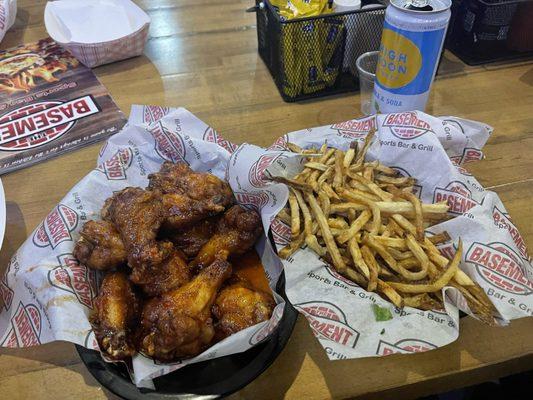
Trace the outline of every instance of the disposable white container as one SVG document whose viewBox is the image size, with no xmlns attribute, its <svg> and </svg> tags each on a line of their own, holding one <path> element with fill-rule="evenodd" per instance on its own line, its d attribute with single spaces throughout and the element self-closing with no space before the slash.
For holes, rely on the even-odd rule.
<svg viewBox="0 0 533 400">
<path fill-rule="evenodd" d="M 149 16 L 140 8 L 130 0 L 94 0 L 89 2 L 85 0 L 57 0 L 46 3 L 44 17 L 46 29 L 51 38 L 68 50 L 86 66 L 93 67 L 129 58 L 142 54 L 147 39 L 150 22 Z"/>
</svg>

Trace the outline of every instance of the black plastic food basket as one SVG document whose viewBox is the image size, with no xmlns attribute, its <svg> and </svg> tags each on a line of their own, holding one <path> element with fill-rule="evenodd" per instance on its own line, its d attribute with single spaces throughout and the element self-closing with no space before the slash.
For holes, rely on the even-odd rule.
<svg viewBox="0 0 533 400">
<path fill-rule="evenodd" d="M 371 8 L 298 19 L 282 20 L 276 9 L 266 0 L 256 0 L 258 47 L 259 54 L 268 68 L 283 99 L 288 102 L 318 97 L 345 92 L 359 90 L 359 85 L 355 63 L 358 56 L 366 52 L 379 49 L 386 7 L 377 0 L 362 1 L 362 6 L 375 5 Z"/>
<path fill-rule="evenodd" d="M 452 15 L 447 36 L 446 47 L 466 63 L 470 65 L 476 65 L 490 62 L 531 57 L 533 56 L 533 0 L 454 0 L 452 4 Z"/>
</svg>

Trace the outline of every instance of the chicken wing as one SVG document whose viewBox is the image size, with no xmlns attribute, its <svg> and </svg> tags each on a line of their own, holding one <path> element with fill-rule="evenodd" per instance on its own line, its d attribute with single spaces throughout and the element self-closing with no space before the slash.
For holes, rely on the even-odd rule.
<svg viewBox="0 0 533 400">
<path fill-rule="evenodd" d="M 170 256 L 173 245 L 169 242 L 157 242 L 156 237 L 164 217 L 164 209 L 159 195 L 155 192 L 133 187 L 128 187 L 114 194 L 110 201 L 106 202 L 102 211 L 103 218 L 114 223 L 122 239 L 128 254 L 128 262 L 131 268 L 143 268 L 147 266 L 160 264 Z"/>
<path fill-rule="evenodd" d="M 166 261 L 160 264 L 150 266 L 143 268 L 137 268 L 133 270 L 130 276 L 130 280 L 141 287 L 144 293 L 150 297 L 153 297 L 180 287 L 189 282 L 191 278 L 191 274 L 184 255 L 178 250 L 174 250 Z"/>
<path fill-rule="evenodd" d="M 272 295 L 266 293 L 255 289 L 241 281 L 230 285 L 221 290 L 216 299 L 212 309 L 213 314 L 218 321 L 216 324 L 217 338 L 222 339 L 232 334 L 266 320 L 270 319 L 275 303 Z"/>
<path fill-rule="evenodd" d="M 118 232 L 110 222 L 89 220 L 85 223 L 80 232 L 81 237 L 76 244 L 73 253 L 79 262 L 90 268 L 98 270 L 107 270 L 115 268 L 127 262 L 127 253 L 121 238 Z"/>
<path fill-rule="evenodd" d="M 233 194 L 228 183 L 211 174 L 195 172 L 185 163 L 174 164 L 170 162 L 165 162 L 159 172 L 149 175 L 149 190 L 163 192 L 163 203 L 165 211 L 165 224 L 166 228 L 181 229 L 190 224 L 223 211 L 228 206 L 233 203 Z"/>
<path fill-rule="evenodd" d="M 122 272 L 109 272 L 104 278 L 101 285 L 99 294 L 95 300 L 95 309 L 90 317 L 90 321 L 101 351 L 111 358 L 116 359 L 122 359 L 131 356 L 135 353 L 135 349 L 133 341 L 132 333 L 137 324 L 140 310 L 139 301 L 136 295 L 133 287 L 126 274 Z"/>
<path fill-rule="evenodd" d="M 214 303 L 217 292 L 223 283 L 231 275 L 231 265 L 223 260 L 217 260 L 202 270 L 192 281 L 178 289 L 165 293 L 160 297 L 151 299 L 144 307 L 142 314 L 140 333 L 140 350 L 147 355 L 162 361 L 169 361 L 197 355 L 209 346 L 214 336 L 214 331 L 211 314 L 211 307 Z"/>
<path fill-rule="evenodd" d="M 195 257 L 201 248 L 216 231 L 219 218 L 217 216 L 205 219 L 185 229 L 176 231 L 175 230 L 163 232 L 162 236 L 172 241 L 177 248 L 178 248 L 189 258 Z"/>
<path fill-rule="evenodd" d="M 236 205 L 227 210 L 217 225 L 217 233 L 211 237 L 209 241 L 202 247 L 195 258 L 190 265 L 192 269 L 198 268 L 202 268 L 212 263 L 216 258 L 225 259 L 234 254 L 242 254 L 252 247 L 262 231 L 260 218 L 257 212 L 245 209 L 240 206 Z"/>
</svg>

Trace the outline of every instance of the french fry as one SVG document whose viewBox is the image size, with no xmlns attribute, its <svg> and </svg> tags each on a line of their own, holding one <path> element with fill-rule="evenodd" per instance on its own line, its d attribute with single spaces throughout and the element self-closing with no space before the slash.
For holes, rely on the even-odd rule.
<svg viewBox="0 0 533 400">
<path fill-rule="evenodd" d="M 380 210 L 375 201 L 369 200 L 368 198 L 355 193 L 350 190 L 340 188 L 338 189 L 340 197 L 352 201 L 359 202 L 367 206 L 371 209 L 373 218 L 373 223 L 372 228 L 370 234 L 379 234 L 379 229 L 381 225 L 381 217 Z"/>
<path fill-rule="evenodd" d="M 291 237 L 296 238 L 300 233 L 300 212 L 297 198 L 296 197 L 291 189 L 289 192 L 289 203 L 290 209 L 291 215 L 290 213 L 291 229 Z"/>
<path fill-rule="evenodd" d="M 319 206 L 317 201 L 313 194 L 307 194 L 306 198 L 314 215 L 316 219 L 326 244 L 327 249 L 333 261 L 334 267 L 340 272 L 346 271 L 346 266 L 343 260 L 342 260 L 337 246 L 329 228 L 327 220 Z"/>
<path fill-rule="evenodd" d="M 367 290 L 370 291 L 375 291 L 377 287 L 379 270 L 379 267 L 371 251 L 367 246 L 360 247 L 360 251 L 363 263 L 365 264 L 369 271 L 369 280 Z M 355 263 L 355 257 L 354 260 Z"/>
<path fill-rule="evenodd" d="M 370 211 L 364 209 L 359 216 L 353 221 L 348 229 L 344 233 L 340 235 L 337 239 L 340 244 L 343 244 L 347 242 L 357 234 L 360 230 L 370 219 L 372 215 Z"/>
<path fill-rule="evenodd" d="M 340 150 L 336 150 L 335 153 L 335 171 L 333 181 L 333 185 L 332 183 L 333 188 L 337 188 L 341 186 L 343 182 L 343 167 L 344 153 Z"/>
</svg>

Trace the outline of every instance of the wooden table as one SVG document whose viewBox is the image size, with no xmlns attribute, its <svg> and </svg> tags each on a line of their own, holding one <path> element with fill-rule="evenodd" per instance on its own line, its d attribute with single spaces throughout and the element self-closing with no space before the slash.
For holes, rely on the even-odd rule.
<svg viewBox="0 0 533 400">
<path fill-rule="evenodd" d="M 124 112 L 128 114 L 131 104 L 149 104 L 186 107 L 232 141 L 267 145 L 284 133 L 308 127 L 330 124 L 359 116 L 359 97 L 353 94 L 288 105 L 282 101 L 264 64 L 258 57 L 254 15 L 243 11 L 252 4 L 252 0 L 140 0 L 140 4 L 152 18 L 150 37 L 143 56 L 95 69 L 96 73 Z M 427 353 L 330 362 L 303 318 L 299 318 L 293 334 L 285 350 L 268 370 L 244 389 L 233 395 L 234 399 L 255 398 L 259 399 L 392 398 L 409 398 L 469 385 L 529 369 L 533 366 L 533 319 L 516 320 L 507 328 L 489 328 L 469 318 L 462 319 L 460 338 L 453 344 Z M 533 245 L 533 64 L 525 62 L 504 66 L 469 67 L 447 53 L 429 101 L 428 112 L 437 115 L 453 115 L 479 120 L 494 126 L 495 132 L 485 147 L 486 159 L 468 166 L 482 184 L 499 194 L 531 249 Z M 52 343 L 35 348 L 16 350 L 0 349 L 0 397 L 7 399 L 94 399 L 115 398 L 92 378 L 69 343 Z M 4 270 L 9 258 L 48 212 L 76 182 L 94 167 L 99 145 L 95 145 L 2 177 L 7 197 L 7 232 L 0 254 L 0 271 Z M 5 48 L 46 37 L 43 21 L 44 0 L 19 0 L 17 21 L 0 46 Z"/>
</svg>

